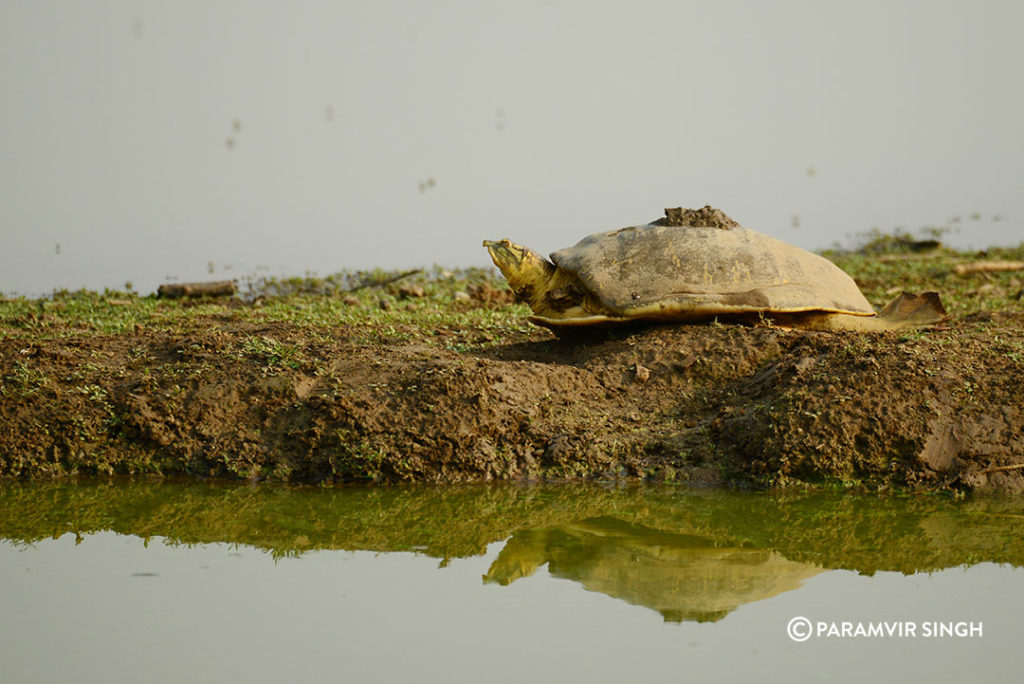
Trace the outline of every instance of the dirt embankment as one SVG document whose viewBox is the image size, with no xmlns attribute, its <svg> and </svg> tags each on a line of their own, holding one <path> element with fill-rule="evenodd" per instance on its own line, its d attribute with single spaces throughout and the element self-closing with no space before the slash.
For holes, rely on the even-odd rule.
<svg viewBox="0 0 1024 684">
<path fill-rule="evenodd" d="M 367 480 L 444 482 L 550 478 L 637 478 L 782 486 L 803 482 L 835 482 L 885 486 L 1021 490 L 1024 480 L 1024 313 L 999 313 L 982 320 L 960 317 L 944 329 L 908 334 L 823 333 L 730 325 L 667 326 L 599 332 L 577 340 L 559 340 L 540 330 L 499 341 L 447 342 L 448 330 L 422 328 L 394 337 L 359 327 L 315 330 L 287 323 L 248 323 L 221 317 L 199 318 L 186 333 L 82 334 L 42 341 L 16 333 L 0 340 L 0 476 L 27 477 L 122 473 L 175 473 L 298 482 Z"/>
</svg>

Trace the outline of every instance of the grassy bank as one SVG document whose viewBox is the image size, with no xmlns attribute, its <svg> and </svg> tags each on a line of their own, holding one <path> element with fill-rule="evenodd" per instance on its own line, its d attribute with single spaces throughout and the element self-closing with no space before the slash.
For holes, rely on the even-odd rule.
<svg viewBox="0 0 1024 684">
<path fill-rule="evenodd" d="M 58 292 L 44 299 L 0 298 L 0 476 L 57 477 L 85 474 L 182 474 L 296 482 L 371 480 L 380 482 L 560 478 L 643 478 L 770 485 L 823 482 L 878 486 L 1019 488 L 1024 458 L 1022 378 L 1024 368 L 1024 270 L 962 272 L 977 263 L 1024 261 L 1024 247 L 965 253 L 883 236 L 858 251 L 826 253 L 855 279 L 876 308 L 901 291 L 938 290 L 951 317 L 936 329 L 884 334 L 818 333 L 714 324 L 596 332 L 590 339 L 563 341 L 525 322 L 526 307 L 512 302 L 503 282 L 488 271 L 342 274 L 328 278 L 244 283 L 242 294 L 229 299 L 171 300 L 129 292 Z"/>
</svg>

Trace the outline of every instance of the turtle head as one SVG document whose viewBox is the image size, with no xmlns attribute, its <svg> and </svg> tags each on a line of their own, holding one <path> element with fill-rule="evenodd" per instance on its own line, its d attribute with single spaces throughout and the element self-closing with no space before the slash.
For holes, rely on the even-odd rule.
<svg viewBox="0 0 1024 684">
<path fill-rule="evenodd" d="M 557 270 L 555 265 L 533 250 L 514 243 L 507 239 L 496 241 L 483 240 L 483 245 L 487 249 L 492 260 L 502 273 L 519 299 L 527 303 L 536 311 L 550 288 L 552 277 Z"/>
</svg>

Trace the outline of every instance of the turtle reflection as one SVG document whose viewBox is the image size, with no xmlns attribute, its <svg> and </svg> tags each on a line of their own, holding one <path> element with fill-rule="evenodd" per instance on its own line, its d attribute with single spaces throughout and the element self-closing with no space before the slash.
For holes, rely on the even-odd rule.
<svg viewBox="0 0 1024 684">
<path fill-rule="evenodd" d="M 659 530 L 609 517 L 597 517 L 570 524 L 521 530 L 510 538 L 484 577 L 484 581 L 505 585 L 532 574 L 546 563 L 552 576 L 578 581 L 586 589 L 656 610 L 668 621 L 718 621 L 739 606 L 799 588 L 805 580 L 823 571 L 822 567 L 788 560 L 774 551 L 753 548 L 717 546 L 708 538 Z"/>
</svg>

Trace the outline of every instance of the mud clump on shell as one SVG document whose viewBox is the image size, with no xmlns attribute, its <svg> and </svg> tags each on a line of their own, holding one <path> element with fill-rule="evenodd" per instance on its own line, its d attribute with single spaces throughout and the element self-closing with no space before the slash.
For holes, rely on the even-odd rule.
<svg viewBox="0 0 1024 684">
<path fill-rule="evenodd" d="M 681 226 L 718 228 L 727 230 L 739 226 L 739 223 L 732 219 L 721 210 L 707 205 L 700 209 L 674 208 L 665 208 L 665 217 L 651 222 L 652 225 L 665 226 Z"/>
</svg>

